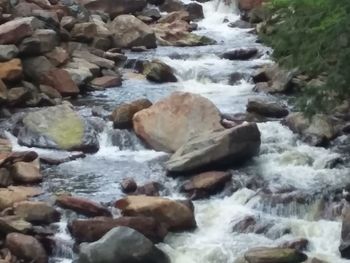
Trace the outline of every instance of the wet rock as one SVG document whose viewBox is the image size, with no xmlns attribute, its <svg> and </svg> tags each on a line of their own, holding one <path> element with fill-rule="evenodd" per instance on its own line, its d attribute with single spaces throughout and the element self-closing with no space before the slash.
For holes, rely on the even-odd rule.
<svg viewBox="0 0 350 263">
<path fill-rule="evenodd" d="M 258 154 L 261 142 L 259 129 L 255 123 L 245 123 L 230 129 L 195 136 L 190 139 L 172 155 L 170 159 L 166 164 L 166 169 L 170 172 L 176 173 L 189 172 L 195 170 L 208 168 L 210 166 L 217 166 L 238 164 Z"/>
<path fill-rule="evenodd" d="M 109 28 L 113 35 L 114 45 L 117 47 L 126 48 L 130 48 L 134 46 L 144 46 L 148 48 L 153 48 L 157 47 L 155 35 L 153 31 L 150 27 L 134 16 L 130 15 L 121 15 L 117 17 L 110 23 Z"/>
<path fill-rule="evenodd" d="M 245 49 L 237 49 L 230 51 L 225 52 L 222 56 L 222 58 L 232 60 L 247 60 L 252 58 L 256 56 L 258 52 L 258 49 L 256 48 L 247 48 Z"/>
<path fill-rule="evenodd" d="M 177 80 L 176 76 L 175 76 L 172 68 L 163 62 L 159 60 L 154 60 L 150 62 L 146 62 L 144 66 L 143 73 L 146 77 L 148 80 L 159 83 L 172 82 L 176 82 Z"/>
<path fill-rule="evenodd" d="M 147 99 L 140 99 L 130 103 L 122 104 L 116 108 L 113 112 L 111 116 L 111 121 L 112 119 L 114 128 L 121 129 L 125 129 L 132 128 L 133 124 L 132 121 L 135 114 L 140 111 L 148 108 L 152 106 L 152 103 Z"/>
<path fill-rule="evenodd" d="M 189 12 L 185 11 L 176 11 L 169 13 L 158 20 L 158 23 L 162 23 L 163 24 L 168 23 L 172 23 L 177 21 L 180 22 L 186 22 L 186 24 L 184 24 L 184 28 L 188 27 L 188 23 L 190 20 L 190 16 Z"/>
<path fill-rule="evenodd" d="M 57 106 L 44 108 L 31 112 L 25 115 L 22 121 L 23 125 L 19 127 L 19 132 L 17 136 L 19 143 L 31 147 L 37 147 L 58 149 L 82 151 L 85 152 L 96 152 L 99 147 L 96 131 L 87 122 L 83 120 L 81 116 L 72 110 L 67 104 Z"/>
<path fill-rule="evenodd" d="M 32 162 L 38 158 L 38 154 L 36 152 L 32 151 L 25 151 L 21 152 L 12 152 L 5 156 L 7 157 L 3 159 L 0 159 L 0 166 L 8 165 L 9 166 L 15 164 L 13 163 L 22 162 Z"/>
<path fill-rule="evenodd" d="M 282 263 L 280 262 L 289 263 L 299 263 L 303 262 L 307 260 L 307 256 L 304 254 L 294 249 L 274 248 L 255 248 L 257 249 L 253 249 L 247 250 L 249 251 L 244 254 L 244 257 L 248 263 L 267 263 L 265 262 L 274 263 Z"/>
<path fill-rule="evenodd" d="M 121 209 L 123 216 L 149 216 L 161 223 L 164 223 L 169 230 L 178 231 L 183 230 L 192 229 L 196 227 L 196 221 L 195 221 L 193 209 L 186 204 L 176 201 L 160 197 L 138 196 L 129 196 L 125 198 L 117 201 L 115 205 L 117 208 Z"/>
<path fill-rule="evenodd" d="M 103 237 L 107 232 L 116 227 L 122 226 L 127 227 L 134 229 L 144 235 L 148 238 L 154 242 L 162 242 L 167 233 L 167 230 L 164 225 L 160 224 L 154 219 L 150 217 L 139 216 L 137 217 L 122 217 L 114 219 L 110 218 L 96 218 L 84 220 L 75 220 L 70 223 L 68 227 L 72 235 L 76 240 L 78 242 L 93 242 Z"/>
<path fill-rule="evenodd" d="M 240 10 L 245 11 L 249 11 L 261 5 L 264 0 L 239 0 L 238 2 L 238 6 Z"/>
<path fill-rule="evenodd" d="M 119 15 L 126 14 L 130 14 L 135 13 L 141 11 L 145 8 L 147 4 L 147 0 L 116 0 L 118 1 L 112 0 L 103 0 L 85 1 L 79 0 L 79 2 L 83 4 L 85 8 L 86 8 L 91 11 L 100 11 L 104 13 L 109 14 L 111 18 L 113 18 Z"/>
<path fill-rule="evenodd" d="M 14 58 L 18 55 L 18 48 L 14 45 L 0 45 L 0 62 L 5 62 L 10 60 Z"/>
<path fill-rule="evenodd" d="M 227 172 L 214 171 L 212 172 L 207 172 L 199 174 L 193 177 L 182 186 L 182 190 L 190 194 L 192 199 L 196 199 L 200 198 L 207 197 L 212 194 L 214 194 L 223 189 L 225 185 L 232 177 L 231 173 Z"/>
<path fill-rule="evenodd" d="M 233 232 L 244 233 L 255 233 L 255 227 L 257 222 L 254 216 L 246 216 L 240 220 L 236 223 L 234 224 L 233 228 Z"/>
<path fill-rule="evenodd" d="M 243 73 L 237 72 L 233 72 L 235 73 L 230 74 L 228 84 L 231 85 L 235 85 L 242 81 L 243 80 L 248 80 L 247 76 Z"/>
<path fill-rule="evenodd" d="M 148 8 L 150 9 L 146 8 L 148 9 L 144 9 L 140 14 L 144 16 L 152 18 L 153 20 L 157 20 L 161 18 L 161 15 L 158 9 L 154 8 Z M 162 1 L 164 0 L 159 0 Z"/>
<path fill-rule="evenodd" d="M 350 210 L 349 208 L 345 208 L 347 209 L 344 209 L 342 224 L 341 235 L 341 242 L 339 248 L 340 253 L 342 258 L 350 259 Z"/>
<path fill-rule="evenodd" d="M 0 44 L 17 44 L 23 39 L 32 35 L 36 29 L 40 28 L 42 26 L 41 22 L 37 19 L 33 17 L 22 17 L 24 18 L 19 18 L 5 23 L 0 25 Z"/>
<path fill-rule="evenodd" d="M 286 106 L 280 103 L 276 102 L 267 101 L 259 99 L 249 99 L 247 106 L 247 111 L 251 113 L 255 113 L 266 117 L 277 118 L 282 118 L 288 115 L 290 113 L 289 112 Z"/>
<path fill-rule="evenodd" d="M 273 94 L 276 93 L 284 93 L 289 92 L 293 89 L 292 83 L 292 79 L 294 75 L 294 72 L 289 72 L 285 70 L 278 67 L 278 65 L 274 65 L 272 66 L 266 66 L 256 72 L 253 76 L 253 80 L 255 83 L 264 82 L 268 82 L 268 88 L 265 86 L 263 91 Z"/>
<path fill-rule="evenodd" d="M 115 87 L 118 87 L 122 85 L 122 80 L 120 75 L 118 76 L 105 76 L 97 78 L 96 78 L 90 82 L 90 85 L 95 89 L 99 89 L 97 90 L 103 89 Z"/>
<path fill-rule="evenodd" d="M 191 21 L 197 21 L 204 18 L 203 8 L 202 5 L 199 4 L 195 2 L 194 2 L 187 4 L 185 8 L 187 12 L 188 12 L 190 17 L 189 17 Z"/>
<path fill-rule="evenodd" d="M 58 221 L 60 217 L 60 213 L 50 205 L 48 203 L 37 201 L 24 201 L 22 202 L 16 203 L 14 206 L 14 214 L 27 221 L 36 224 L 49 224 Z"/>
<path fill-rule="evenodd" d="M 55 66 L 60 66 L 67 63 L 69 59 L 69 55 L 67 51 L 64 48 L 60 47 L 55 47 L 53 50 L 45 54 L 45 57 Z"/>
<path fill-rule="evenodd" d="M 134 179 L 130 178 L 125 178 L 121 183 L 121 187 L 123 192 L 126 193 L 130 193 L 136 191 L 137 187 L 137 185 Z"/>
<path fill-rule="evenodd" d="M 258 82 L 260 83 L 256 83 L 253 89 L 254 92 L 258 92 L 269 93 L 269 91 L 270 87 L 268 82 Z"/>
<path fill-rule="evenodd" d="M 137 195 L 154 196 L 159 196 L 159 194 L 160 184 L 156 182 L 151 182 L 141 186 L 137 187 L 137 189 L 131 194 L 133 195 Z"/>
<path fill-rule="evenodd" d="M 21 79 L 23 75 L 23 71 L 22 64 L 20 59 L 19 59 L 16 58 L 9 61 L 0 63 L 0 79 L 2 79 L 4 81 L 14 82 L 19 80 Z"/>
<path fill-rule="evenodd" d="M 111 216 L 111 212 L 105 207 L 100 204 L 84 198 L 70 196 L 66 195 L 61 195 L 63 196 L 59 196 L 56 200 L 56 204 L 60 206 L 61 207 L 72 210 L 78 213 L 88 216 Z"/>
<path fill-rule="evenodd" d="M 248 22 L 242 20 L 238 20 L 234 22 L 232 22 L 227 26 L 234 28 L 240 28 L 244 29 L 253 28 L 252 24 Z"/>
<path fill-rule="evenodd" d="M 101 262 L 108 263 L 141 262 L 168 263 L 170 261 L 164 252 L 154 246 L 152 242 L 140 233 L 130 228 L 124 227 L 117 227 L 110 231 L 98 241 L 90 244 L 84 244 L 80 246 L 79 263 L 97 263 Z"/>
<path fill-rule="evenodd" d="M 289 127 L 292 131 L 299 134 L 305 142 L 315 146 L 320 146 L 328 144 L 331 139 L 335 137 L 336 132 L 332 123 L 329 117 L 325 115 L 319 114 L 315 115 L 310 119 L 306 117 L 303 113 L 297 112 L 291 114 L 287 117 L 283 123 Z"/>
<path fill-rule="evenodd" d="M 14 255 L 18 258 L 24 260 L 28 262 L 43 263 L 48 263 L 48 257 L 45 250 L 40 242 L 31 236 L 25 235 L 18 233 L 11 233 L 6 236 L 6 240 L 5 245 L 11 252 Z"/>
<path fill-rule="evenodd" d="M 9 233 L 13 233 L 13 232 L 25 234 L 31 231 L 32 229 L 32 225 L 28 222 L 17 216 L 4 216 L 0 217 L 0 231 L 2 235 L 5 235 Z"/>
<path fill-rule="evenodd" d="M 4 168 L 0 168 L 0 187 L 7 187 L 11 185 L 12 183 L 13 185 L 13 180 L 8 169 Z"/>
<path fill-rule="evenodd" d="M 73 28 L 71 32 L 71 36 L 73 40 L 80 42 L 86 42 L 88 43 L 92 41 L 93 39 L 97 34 L 97 27 L 95 23 L 91 22 L 86 22 L 84 23 L 76 23 Z"/>
<path fill-rule="evenodd" d="M 12 166 L 11 171 L 11 175 L 14 181 L 18 183 L 24 183 L 31 184 L 40 182 L 43 178 L 42 173 L 41 175 L 40 170 L 38 162 L 33 161 L 35 162 L 17 162 Z"/>
<path fill-rule="evenodd" d="M 36 196 L 41 194 L 42 192 L 39 188 L 29 187 L 15 186 L 11 186 L 7 188 L 0 188 L 0 209 L 2 210 L 9 207 L 13 206 L 14 203 L 27 200 L 27 198 Z"/>
<path fill-rule="evenodd" d="M 220 123 L 221 117 L 219 111 L 211 101 L 197 94 L 179 92 L 175 92 L 168 97 L 159 101 L 149 108 L 136 113 L 133 118 L 133 124 L 135 133 L 149 144 L 153 148 L 159 151 L 173 152 L 180 148 L 188 139 L 197 134 L 205 133 L 209 133 L 215 130 L 223 129 Z"/>
<path fill-rule="evenodd" d="M 294 240 L 285 242 L 279 246 L 282 248 L 287 248 L 294 249 L 299 251 L 303 251 L 307 250 L 308 244 L 309 246 L 309 241 L 306 239 L 301 238 L 301 239 Z"/>
</svg>

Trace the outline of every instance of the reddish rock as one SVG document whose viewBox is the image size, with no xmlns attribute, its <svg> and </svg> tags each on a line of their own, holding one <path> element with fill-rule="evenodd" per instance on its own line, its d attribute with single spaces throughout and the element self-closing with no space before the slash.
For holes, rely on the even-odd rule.
<svg viewBox="0 0 350 263">
<path fill-rule="evenodd" d="M 137 187 L 137 185 L 135 181 L 133 180 L 135 179 L 129 178 L 125 178 L 121 183 L 121 187 L 123 192 L 126 193 L 130 193 L 136 191 Z"/>
<path fill-rule="evenodd" d="M 52 87 L 59 91 L 62 96 L 70 96 L 79 94 L 80 91 L 78 87 L 72 79 L 68 72 L 64 70 L 60 69 L 53 69 L 44 74 L 41 78 L 41 84 L 44 84 Z"/>
<path fill-rule="evenodd" d="M 7 62 L 0 63 L 0 79 L 4 80 L 5 81 L 16 81 L 22 78 L 23 72 L 22 64 L 20 59 L 15 58 Z"/>
<path fill-rule="evenodd" d="M 48 262 L 48 257 L 45 250 L 40 242 L 34 238 L 34 237 L 18 233 L 11 233 L 6 236 L 6 241 L 5 245 L 11 252 L 15 256 L 20 259 L 25 260 L 25 262 L 46 263 Z"/>
<path fill-rule="evenodd" d="M 244 11 L 249 11 L 259 6 L 263 3 L 264 0 L 239 0 L 239 2 L 238 4 L 240 9 Z"/>
<path fill-rule="evenodd" d="M 58 205 L 64 208 L 69 209 L 81 214 L 88 216 L 111 216 L 111 214 L 109 210 L 105 207 L 98 203 L 89 200 L 84 198 L 70 196 L 66 195 L 62 195 L 57 198 L 56 203 Z"/>
<path fill-rule="evenodd" d="M 156 182 L 150 182 L 152 183 L 148 183 L 142 186 L 139 186 L 133 194 L 134 195 L 138 195 L 155 196 L 159 196 L 159 192 L 160 184 Z"/>
<path fill-rule="evenodd" d="M 167 234 L 167 231 L 165 227 L 154 219 L 150 217 L 145 217 L 142 216 L 138 217 L 123 217 L 115 219 L 109 218 L 97 218 L 85 220 L 75 220 L 70 223 L 68 227 L 72 235 L 76 240 L 78 242 L 93 242 L 100 239 L 103 236 L 111 229 L 120 226 L 124 226 L 132 228 L 138 231 L 144 235 L 148 238 L 155 242 L 161 242 Z"/>
<path fill-rule="evenodd" d="M 21 18 L 14 20 L 10 21 L 1 25 L 0 26 L 0 44 L 16 44 L 26 37 L 30 36 L 34 33 L 35 29 L 39 28 L 41 26 L 41 22 L 37 19 L 33 17 L 23 17 L 25 18 Z"/>
<path fill-rule="evenodd" d="M 93 88 L 99 89 L 103 89 L 108 88 L 117 87 L 122 85 L 122 81 L 121 76 L 102 76 L 104 77 L 99 77 L 92 80 L 90 84 Z"/>
</svg>

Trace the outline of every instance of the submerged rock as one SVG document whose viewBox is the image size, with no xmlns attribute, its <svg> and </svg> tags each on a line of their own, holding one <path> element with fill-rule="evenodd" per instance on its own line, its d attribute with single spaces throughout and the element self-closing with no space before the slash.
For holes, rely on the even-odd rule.
<svg viewBox="0 0 350 263">
<path fill-rule="evenodd" d="M 64 104 L 59 106 L 44 108 L 27 114 L 22 120 L 23 126 L 21 126 L 17 137 L 20 144 L 31 147 L 35 147 L 50 148 L 68 150 L 75 150 L 89 152 L 94 152 L 98 150 L 99 145 L 96 131 L 73 110 L 68 105 Z"/>
<path fill-rule="evenodd" d="M 104 236 L 107 232 L 116 227 L 122 226 L 131 228 L 141 233 L 154 242 L 162 242 L 167 233 L 166 227 L 151 217 L 139 216 L 135 217 L 122 217 L 113 219 L 111 218 L 102 218 L 102 217 L 84 220 L 73 220 L 68 226 L 70 232 L 77 242 L 92 242 L 96 241 Z"/>
<path fill-rule="evenodd" d="M 245 49 L 236 49 L 231 51 L 225 52 L 222 56 L 222 58 L 232 60 L 246 60 L 250 59 L 254 57 L 258 54 L 258 49 L 256 48 L 247 48 Z"/>
<path fill-rule="evenodd" d="M 237 164 L 250 158 L 257 154 L 258 154 L 261 142 L 259 129 L 255 123 L 244 123 L 233 128 L 221 131 L 198 135 L 190 139 L 171 156 L 170 160 L 166 163 L 166 167 L 169 172 L 189 172 L 195 170 L 204 169 L 210 166 L 223 166 Z"/>
<path fill-rule="evenodd" d="M 180 230 L 192 229 L 196 227 L 196 223 L 193 210 L 189 205 L 181 202 L 168 199 L 160 197 L 140 196 L 129 196 L 125 198 L 117 201 L 115 205 L 117 208 L 121 209 L 123 215 L 128 216 L 149 216 L 155 219 L 160 223 L 164 223 L 169 230 L 177 231 Z"/>
<path fill-rule="evenodd" d="M 87 244 L 83 244 L 80 246 L 79 263 L 115 263 L 136 262 L 163 263 L 169 263 L 170 261 L 166 255 L 160 250 L 148 239 L 137 231 L 127 227 L 116 227 L 110 231 L 99 240 L 93 243 Z"/>
<path fill-rule="evenodd" d="M 175 82 L 178 80 L 177 79 L 173 72 L 173 69 L 169 66 L 163 62 L 159 60 L 154 60 L 150 62 L 146 62 L 144 66 L 143 73 L 146 77 L 148 80 L 153 81 L 159 83 L 171 82 Z"/>
<path fill-rule="evenodd" d="M 223 129 L 220 123 L 221 118 L 220 113 L 214 104 L 207 99 L 197 94 L 179 92 L 175 92 L 168 97 L 159 101 L 149 108 L 136 113 L 133 118 L 133 125 L 136 134 L 144 140 L 149 145 L 156 150 L 169 152 L 173 152 L 180 148 L 188 139 L 195 135 Z"/>
<path fill-rule="evenodd" d="M 245 260 L 249 263 L 285 263 L 299 263 L 303 262 L 307 260 L 307 256 L 304 254 L 294 249 L 282 248 L 254 248 L 256 249 L 251 249 L 247 251 L 244 255 Z"/>
</svg>

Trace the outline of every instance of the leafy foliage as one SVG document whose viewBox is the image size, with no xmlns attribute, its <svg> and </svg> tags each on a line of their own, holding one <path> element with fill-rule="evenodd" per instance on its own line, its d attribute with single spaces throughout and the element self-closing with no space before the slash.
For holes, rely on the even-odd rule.
<svg viewBox="0 0 350 263">
<path fill-rule="evenodd" d="M 299 100 L 299 105 L 305 110 L 310 112 L 325 111 L 330 111 L 337 104 L 345 99 L 350 98 L 350 0 L 270 0 L 267 6 L 270 14 L 270 18 L 267 22 L 267 26 L 272 27 L 272 30 L 266 31 L 262 36 L 265 41 L 274 48 L 274 55 L 282 65 L 292 68 L 297 68 L 301 72 L 306 74 L 312 78 L 323 76 L 324 82 L 322 85 L 309 85 L 303 89 L 302 95 Z"/>
</svg>

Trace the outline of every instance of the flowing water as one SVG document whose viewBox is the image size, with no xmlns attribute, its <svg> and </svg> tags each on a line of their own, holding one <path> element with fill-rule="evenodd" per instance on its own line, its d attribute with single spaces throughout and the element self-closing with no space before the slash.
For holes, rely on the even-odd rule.
<svg viewBox="0 0 350 263">
<path fill-rule="evenodd" d="M 259 246 L 276 246 L 286 241 L 302 238 L 308 239 L 310 243 L 307 253 L 310 257 L 315 256 L 333 263 L 348 262 L 339 257 L 338 247 L 340 242 L 341 223 L 338 217 L 323 212 L 332 202 L 331 190 L 341 188 L 350 182 L 349 169 L 340 165 L 332 168 L 331 162 L 342 156 L 336 151 L 308 146 L 298 140 L 297 136 L 277 121 L 270 121 L 258 125 L 262 135 L 261 153 L 243 168 L 233 171 L 233 184 L 240 186 L 238 191 L 224 195 L 220 194 L 209 199 L 194 202 L 195 212 L 198 228 L 192 232 L 169 234 L 159 246 L 170 256 L 173 263 L 231 263 L 247 249 Z M 230 28 L 224 20 L 235 21 L 239 17 L 235 5 L 228 7 L 215 0 L 203 4 L 205 19 L 199 22 L 199 29 L 196 33 L 212 37 L 218 41 L 218 45 L 198 47 L 159 47 L 155 50 L 144 53 L 130 53 L 127 57 L 147 59 L 158 58 L 175 68 L 179 82 L 168 84 L 154 84 L 142 79 L 125 80 L 123 87 L 93 93 L 77 102 L 77 107 L 83 115 L 90 115 L 92 107 L 98 106 L 110 111 L 120 103 L 145 97 L 154 102 L 176 90 L 198 93 L 212 100 L 223 113 L 237 113 L 244 112 L 248 98 L 269 96 L 252 92 L 253 85 L 246 80 L 234 85 L 229 85 L 228 80 L 231 73 L 238 72 L 249 75 L 260 65 L 271 63 L 269 56 L 272 50 L 257 43 L 256 36 L 246 29 Z M 107 123 L 105 129 L 100 135 L 100 149 L 96 154 L 45 169 L 46 178 L 43 187 L 50 193 L 65 191 L 106 203 L 116 200 L 122 196 L 119 183 L 123 178 L 132 177 L 140 184 L 152 181 L 159 181 L 165 186 L 162 195 L 172 198 L 185 198 L 177 191 L 183 179 L 166 178 L 163 163 L 168 158 L 167 154 L 146 149 L 131 131 L 113 130 L 111 123 Z M 63 220 L 57 226 L 60 231 L 56 236 L 61 245 L 55 251 L 53 262 L 71 262 L 73 257 L 71 247 L 73 242 L 66 229 L 66 221 L 76 216 L 71 214 L 66 214 Z M 260 220 L 273 223 L 273 227 L 265 234 L 246 233 L 242 234 L 232 232 L 233 225 L 246 216 L 255 216 Z M 257 59 L 246 61 L 233 61 L 221 59 L 218 55 L 227 50 L 248 47 L 257 47 L 262 55 Z M 287 192 L 296 194 L 290 201 L 283 201 L 273 198 Z M 286 229 L 290 230 L 284 235 L 277 235 Z"/>
</svg>

